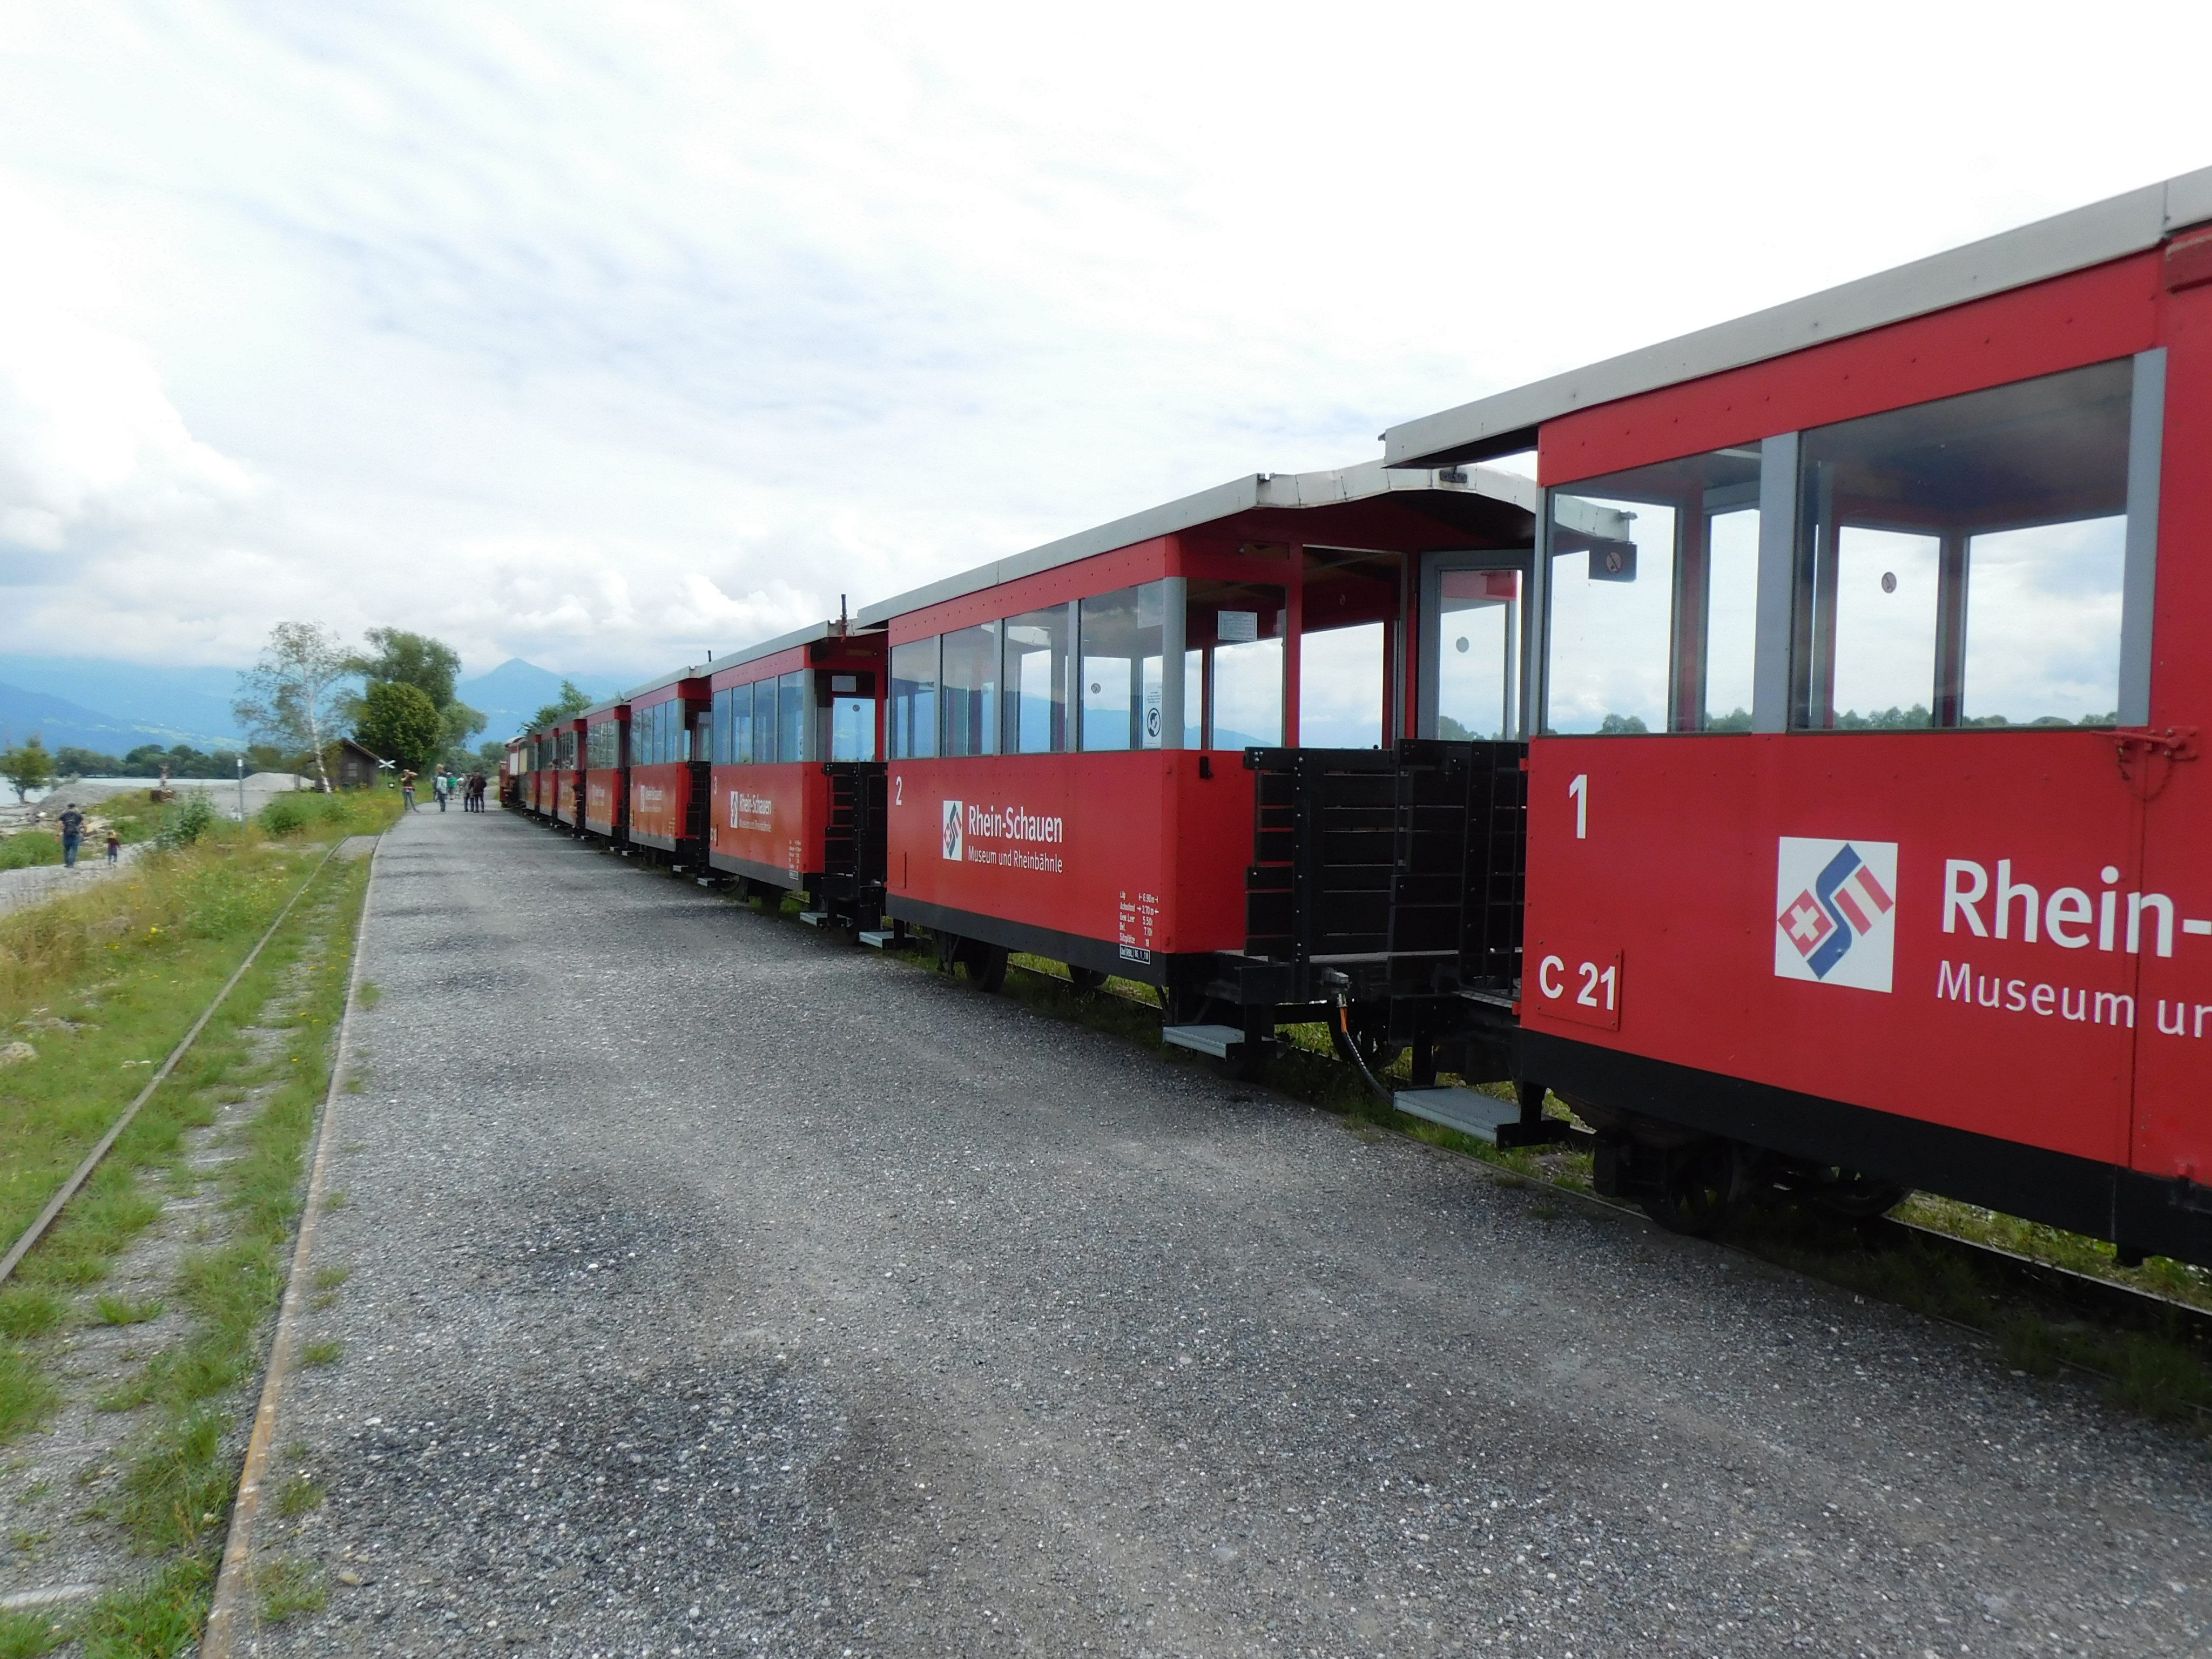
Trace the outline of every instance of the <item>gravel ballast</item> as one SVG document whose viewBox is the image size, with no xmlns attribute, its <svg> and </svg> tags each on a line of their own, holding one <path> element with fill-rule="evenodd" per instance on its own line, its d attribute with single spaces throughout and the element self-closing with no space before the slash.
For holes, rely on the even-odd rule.
<svg viewBox="0 0 2212 1659">
<path fill-rule="evenodd" d="M 270 1490 L 309 1478 L 326 1500 L 293 1516 L 264 1507 L 256 1549 L 327 1573 L 328 1603 L 254 1636 L 262 1654 L 1697 1654 L 2190 1653 L 2212 1641 L 2212 1480 L 2198 1443 L 2109 1410 L 2080 1383 L 2023 1377 L 1966 1334 L 1498 1176 L 1485 1167 L 1047 1018 L 610 858 L 507 814 L 406 817 L 381 850 L 362 969 L 380 994 L 356 1015 L 366 1092 L 344 1097 L 316 1268 L 351 1271 L 301 1333 L 341 1354 L 287 1384 Z"/>
</svg>

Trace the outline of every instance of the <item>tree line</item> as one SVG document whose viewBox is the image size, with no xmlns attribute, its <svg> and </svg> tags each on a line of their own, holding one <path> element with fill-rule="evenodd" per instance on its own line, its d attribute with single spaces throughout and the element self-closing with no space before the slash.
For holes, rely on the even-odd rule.
<svg viewBox="0 0 2212 1659">
<path fill-rule="evenodd" d="M 383 760 L 420 772 L 438 766 L 495 772 L 504 757 L 503 742 L 470 745 L 487 725 L 486 715 L 461 702 L 456 692 L 462 662 L 455 649 L 430 635 L 393 628 L 370 629 L 360 647 L 349 646 L 334 631 L 313 623 L 283 623 L 274 628 L 254 666 L 243 673 L 233 714 L 251 738 L 245 749 L 204 753 L 188 745 L 143 744 L 119 757 L 72 745 L 49 751 L 38 737 L 0 753 L 0 771 L 21 799 L 65 776 L 154 775 L 165 767 L 172 778 L 229 777 L 240 769 L 312 773 L 325 790 L 330 789 L 337 745 L 347 736 Z M 589 697 L 564 679 L 560 701 L 539 711 L 532 723 L 545 724 L 588 706 Z"/>
</svg>

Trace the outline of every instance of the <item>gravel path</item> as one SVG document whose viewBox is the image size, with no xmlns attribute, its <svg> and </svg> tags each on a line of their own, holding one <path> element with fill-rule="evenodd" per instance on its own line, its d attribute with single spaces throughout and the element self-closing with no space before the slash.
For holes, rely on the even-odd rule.
<svg viewBox="0 0 2212 1659">
<path fill-rule="evenodd" d="M 75 868 L 61 865 L 33 866 L 0 872 L 0 914 L 46 901 L 102 879 L 111 878 L 142 854 L 147 843 L 132 843 L 120 848 L 118 864 L 111 866 L 106 860 L 104 842 L 88 840 Z"/>
<path fill-rule="evenodd" d="M 319 1267 L 353 1271 L 301 1334 L 343 1345 L 341 1362 L 296 1376 L 286 1397 L 275 1478 L 319 1481 L 328 1502 L 291 1520 L 265 1510 L 258 1546 L 330 1572 L 328 1607 L 261 1632 L 259 1653 L 1409 1655 L 1496 1651 L 1551 1656 L 2204 1652 L 2212 1614 L 2212 1486 L 2201 1448 L 2107 1411 L 2081 1388 L 2023 1378 L 1954 1331 L 1495 1177 L 1480 1166 L 1224 1081 L 646 874 L 504 814 L 407 818 L 386 842 L 368 936 L 367 1093 L 346 1097 Z"/>
</svg>

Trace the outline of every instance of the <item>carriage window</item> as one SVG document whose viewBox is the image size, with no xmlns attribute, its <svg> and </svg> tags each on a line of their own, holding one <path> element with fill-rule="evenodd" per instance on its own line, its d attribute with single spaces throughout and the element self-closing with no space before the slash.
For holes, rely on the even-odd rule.
<svg viewBox="0 0 2212 1659">
<path fill-rule="evenodd" d="M 945 757 L 978 756 L 994 752 L 997 724 L 998 625 L 994 623 L 948 632 L 943 637 L 941 706 L 943 712 L 943 739 L 939 752 Z"/>
<path fill-rule="evenodd" d="M 1760 450 L 1743 445 L 1585 480 L 1552 492 L 1549 641 L 1546 731 L 1563 734 L 1748 730 L 1756 589 Z"/>
<path fill-rule="evenodd" d="M 1003 753 L 1049 753 L 1064 751 L 1068 746 L 1067 711 L 1074 606 L 1065 605 L 1012 617 L 1003 623 Z"/>
<path fill-rule="evenodd" d="M 611 719 L 591 725 L 587 729 L 587 767 L 592 769 L 611 769 L 619 765 L 619 722 Z"/>
<path fill-rule="evenodd" d="M 1436 680 L 1437 697 L 1437 737 L 1449 740 L 1490 740 L 1511 738 L 1517 730 L 1516 655 L 1519 642 L 1521 572 L 1510 569 L 1463 568 L 1440 571 L 1437 582 L 1439 620 Z"/>
<path fill-rule="evenodd" d="M 829 759 L 834 762 L 866 762 L 875 758 L 875 710 L 872 674 L 858 672 L 830 672 L 821 676 L 828 696 Z"/>
<path fill-rule="evenodd" d="M 927 758 L 936 755 L 939 641 L 935 636 L 895 646 L 890 652 L 890 752 L 892 758 Z"/>
<path fill-rule="evenodd" d="M 752 760 L 753 686 L 747 684 L 729 688 L 720 694 L 721 708 L 718 714 L 717 733 L 720 760 L 726 764 L 749 764 Z"/>
<path fill-rule="evenodd" d="M 2121 360 L 1814 429 L 1803 434 L 1792 649 L 1792 726 L 1836 730 L 2020 725 L 2112 725 L 2117 718 L 2132 362 Z"/>
<path fill-rule="evenodd" d="M 1299 653 L 1298 741 L 1305 746 L 1376 748 L 1396 732 L 1387 729 L 1395 678 L 1394 625 L 1402 611 L 1403 554 L 1309 546 L 1304 554 Z"/>
<path fill-rule="evenodd" d="M 807 703 L 805 672 L 795 671 L 780 677 L 774 684 L 776 711 L 777 759 L 781 762 L 802 761 L 811 757 L 806 752 Z"/>
<path fill-rule="evenodd" d="M 1188 585 L 1186 627 L 1186 744 L 1218 750 L 1278 746 L 1282 742 L 1285 678 L 1284 647 L 1285 592 L 1281 586 L 1192 579 Z"/>
<path fill-rule="evenodd" d="M 1162 653 L 1164 583 L 1153 582 L 1080 600 L 1079 609 L 1082 749 L 1089 751 L 1163 747 L 1164 687 Z"/>
</svg>

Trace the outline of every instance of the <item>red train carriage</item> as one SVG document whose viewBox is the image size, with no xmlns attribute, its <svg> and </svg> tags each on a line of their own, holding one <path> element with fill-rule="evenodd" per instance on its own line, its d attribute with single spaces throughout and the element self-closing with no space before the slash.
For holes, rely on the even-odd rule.
<svg viewBox="0 0 2212 1659">
<path fill-rule="evenodd" d="M 565 722 L 536 728 L 525 738 L 526 769 L 522 793 L 526 810 L 543 821 L 558 823 L 557 809 Z"/>
<path fill-rule="evenodd" d="M 518 808 L 523 805 L 523 793 L 527 773 L 528 740 L 526 737 L 507 741 L 498 781 L 498 798 L 503 808 Z"/>
<path fill-rule="evenodd" d="M 625 700 L 615 700 L 586 710 L 584 714 L 582 826 L 586 831 L 618 847 L 627 841 L 629 821 L 630 706 Z"/>
<path fill-rule="evenodd" d="M 711 783 L 708 860 L 714 868 L 736 876 L 747 890 L 805 892 L 814 913 L 864 929 L 877 928 L 882 912 L 884 782 L 881 744 L 885 659 L 884 636 L 830 622 L 772 640 L 719 663 L 711 678 Z"/>
<path fill-rule="evenodd" d="M 582 830 L 584 737 L 584 723 L 580 717 L 562 721 L 554 728 L 553 771 L 551 775 L 550 814 L 555 823 L 572 831 Z"/>
<path fill-rule="evenodd" d="M 1016 949 L 1067 963 L 1080 981 L 1119 974 L 1167 988 L 1187 1038 L 1218 1048 L 1252 1032 L 1255 1051 L 1296 988 L 1236 980 L 1248 935 L 1245 884 L 1253 852 L 1254 777 L 1241 751 L 1316 740 L 1375 757 L 1413 732 L 1498 736 L 1516 645 L 1520 568 L 1533 537 L 1534 483 L 1502 473 L 1395 474 L 1372 465 L 1344 471 L 1247 478 L 866 608 L 860 622 L 886 626 L 889 641 L 887 910 L 927 927 L 981 980 L 994 981 Z M 1240 1009 L 1237 1030 L 1208 1024 L 1209 1003 Z M 1441 656 L 1437 619 L 1458 622 Z"/>
<path fill-rule="evenodd" d="M 629 695 L 628 839 L 630 845 L 665 853 L 678 869 L 705 869 L 706 854 L 709 690 L 703 668 L 688 667 Z"/>
<path fill-rule="evenodd" d="M 1431 469 L 1534 448 L 1547 501 L 1527 581 L 1525 963 L 1509 1051 L 1514 1075 L 1549 1084 L 1601 1130 L 1601 1183 L 1693 1225 L 1763 1173 L 1819 1184 L 1875 1208 L 1903 1186 L 1926 1188 L 2149 1251 L 2212 1262 L 2212 876 L 2191 860 L 2212 813 L 2200 728 L 2212 723 L 2212 171 L 2185 177 L 1717 328 L 1400 427 L 1385 435 L 1390 465 Z"/>
</svg>

